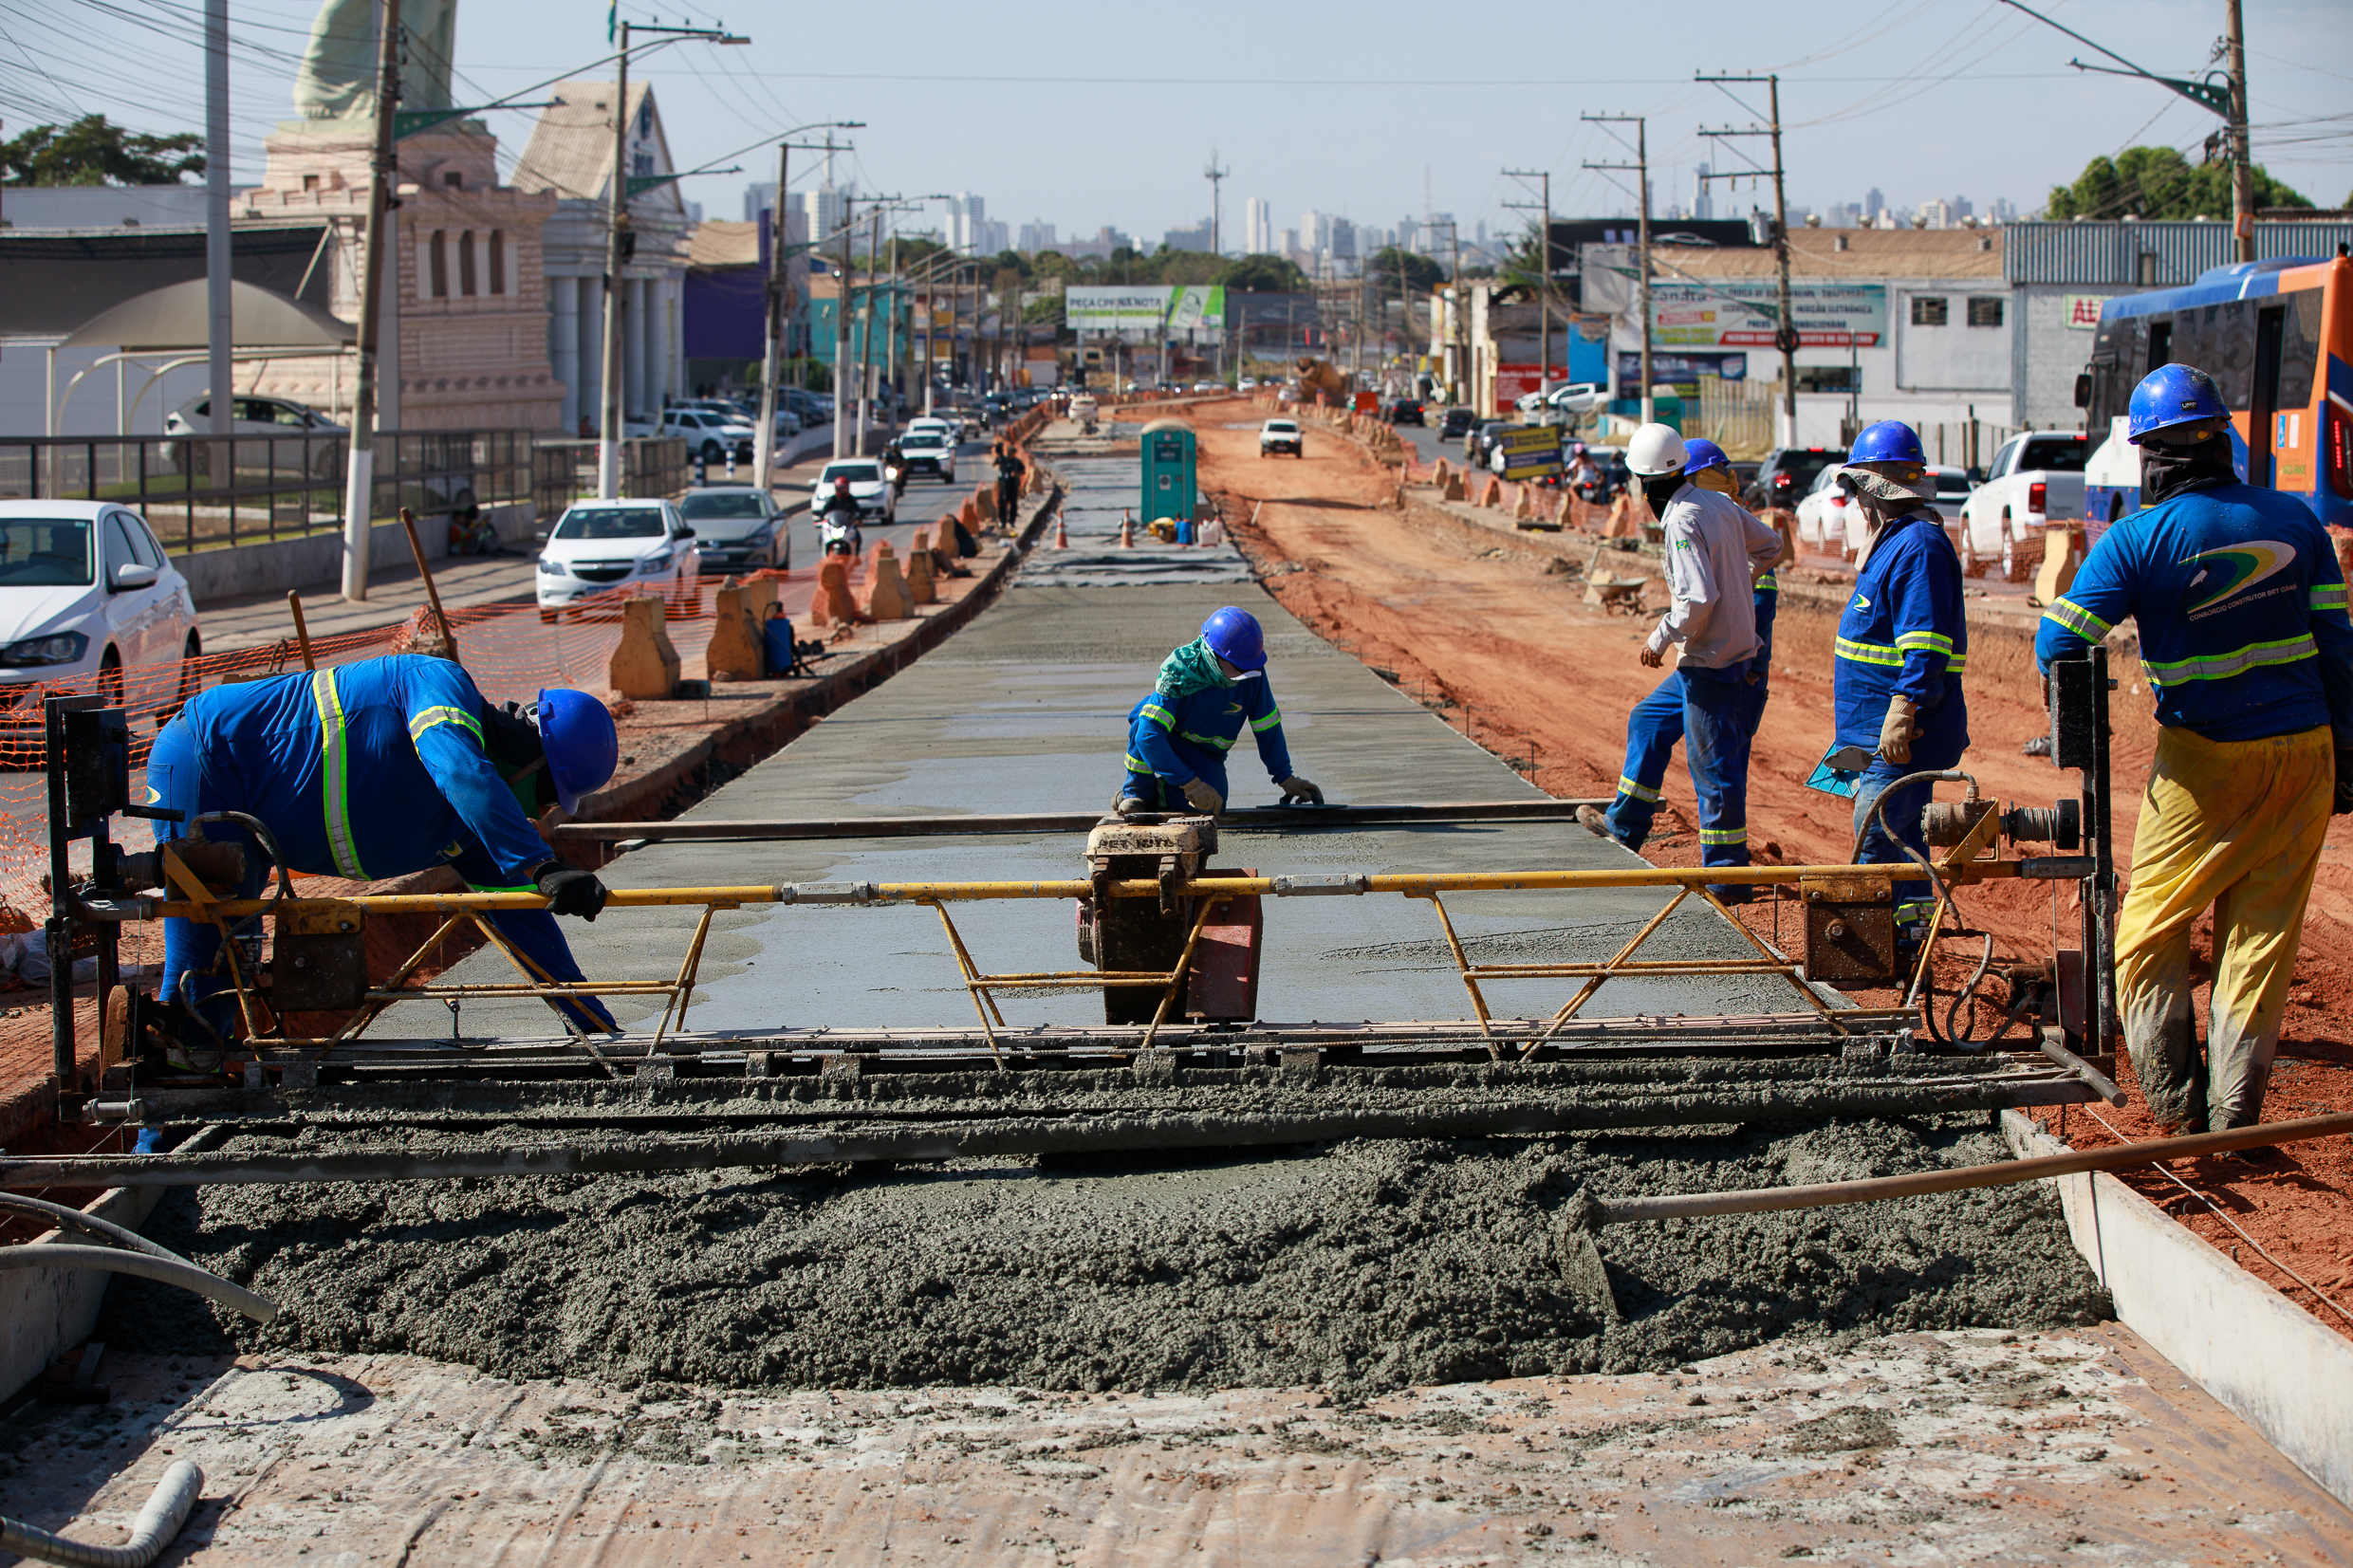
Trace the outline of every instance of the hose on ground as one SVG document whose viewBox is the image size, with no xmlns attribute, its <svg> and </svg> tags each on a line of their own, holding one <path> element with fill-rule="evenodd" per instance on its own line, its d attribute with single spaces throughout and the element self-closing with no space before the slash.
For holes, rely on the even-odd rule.
<svg viewBox="0 0 2353 1568">
<path fill-rule="evenodd" d="M 201 1492 L 204 1472 L 193 1461 L 177 1460 L 168 1467 L 135 1521 L 129 1540 L 119 1546 L 96 1546 L 69 1540 L 14 1520 L 0 1518 L 0 1548 L 31 1559 L 76 1568 L 149 1568 L 182 1528 Z"/>
<path fill-rule="evenodd" d="M 46 1267 L 94 1269 L 136 1276 L 190 1290 L 265 1325 L 274 1319 L 279 1310 L 273 1302 L 194 1264 L 172 1258 L 115 1248 L 51 1244 L 32 1244 L 0 1248 L 0 1271 Z"/>
<path fill-rule="evenodd" d="M 118 1243 L 152 1256 L 184 1264 L 187 1260 L 133 1230 L 72 1208 L 19 1194 L 0 1193 L 0 1210 L 44 1219 L 58 1227 L 71 1229 Z"/>
</svg>

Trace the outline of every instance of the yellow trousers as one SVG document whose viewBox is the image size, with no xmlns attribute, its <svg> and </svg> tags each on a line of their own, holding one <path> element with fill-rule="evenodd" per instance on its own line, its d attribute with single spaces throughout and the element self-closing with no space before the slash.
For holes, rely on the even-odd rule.
<svg viewBox="0 0 2353 1568">
<path fill-rule="evenodd" d="M 2275 1051 L 2307 905 L 2332 807 L 2334 756 L 2332 731 L 2324 728 L 2250 742 L 2216 742 L 2175 727 L 2162 729 L 2142 803 L 2117 937 L 2117 987 L 2126 1043 L 2144 1096 L 2160 1126 L 2216 1131 L 2256 1124 Z M 2190 927 L 2210 905 L 2214 910 L 2214 964 L 2205 1060 L 2199 1061 L 2192 992 Z"/>
</svg>

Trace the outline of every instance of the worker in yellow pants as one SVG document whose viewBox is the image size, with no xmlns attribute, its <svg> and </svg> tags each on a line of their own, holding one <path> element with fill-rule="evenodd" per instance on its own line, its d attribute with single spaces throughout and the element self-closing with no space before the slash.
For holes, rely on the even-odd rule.
<svg viewBox="0 0 2353 1568">
<path fill-rule="evenodd" d="M 2140 1085 L 2160 1125 L 2216 1131 L 2256 1124 L 2277 1044 L 2307 903 L 2330 817 L 2336 763 L 2331 730 L 2326 726 L 2253 741 L 2218 743 L 2184 728 L 2162 728 L 2135 838 L 2130 881 L 2119 919 L 2116 981 L 2121 1018 Z M 2210 905 L 2214 911 L 2214 960 L 2205 1061 L 2200 1062 L 2192 1000 L 2191 927 Z"/>
</svg>

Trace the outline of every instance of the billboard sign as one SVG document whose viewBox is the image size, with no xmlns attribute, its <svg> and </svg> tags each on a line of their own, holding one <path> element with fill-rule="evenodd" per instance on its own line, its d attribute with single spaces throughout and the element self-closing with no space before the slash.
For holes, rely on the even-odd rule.
<svg viewBox="0 0 2353 1568">
<path fill-rule="evenodd" d="M 1499 433 L 1498 451 L 1503 462 L 1503 477 L 1518 481 L 1556 476 L 1562 472 L 1562 432 L 1558 426 L 1540 425 L 1512 427 Z"/>
<path fill-rule="evenodd" d="M 1689 350 L 1774 348 L 1779 322 L 1776 281 L 1770 276 L 1680 279 L 1671 275 L 1653 278 L 1653 347 Z M 1888 289 L 1885 284 L 1811 280 L 1791 284 L 1792 318 L 1801 347 L 1876 347 L 1888 342 Z M 1614 246 L 1587 247 L 1584 266 L 1584 301 L 1585 309 L 1605 311 L 1616 318 L 1613 340 L 1620 349 L 1640 346 L 1636 267 L 1630 249 Z"/>
<path fill-rule="evenodd" d="M 1697 397 L 1701 377 L 1712 377 L 1723 381 L 1745 381 L 1747 353 L 1705 354 L 1663 353 L 1654 350 L 1652 357 L 1652 384 L 1672 386 L 1680 397 Z M 1640 397 L 1640 356 L 1638 350 L 1621 350 L 1618 356 L 1617 395 L 1621 398 Z"/>
<path fill-rule="evenodd" d="M 1494 415 L 1506 417 L 1513 413 L 1518 398 L 1547 384 L 1556 385 L 1570 379 L 1566 365 L 1555 364 L 1543 371 L 1534 363 L 1503 362 L 1496 366 L 1494 374 Z"/>
<path fill-rule="evenodd" d="M 1222 330 L 1225 315 L 1225 290 L 1222 285 L 1194 286 L 1075 286 L 1065 289 L 1065 322 L 1078 333 L 1133 333 L 1162 336 L 1200 329 Z"/>
</svg>

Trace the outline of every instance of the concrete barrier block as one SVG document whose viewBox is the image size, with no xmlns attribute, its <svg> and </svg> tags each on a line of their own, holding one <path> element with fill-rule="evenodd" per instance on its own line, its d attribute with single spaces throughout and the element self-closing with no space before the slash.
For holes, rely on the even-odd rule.
<svg viewBox="0 0 2353 1568">
<path fill-rule="evenodd" d="M 848 626 L 872 618 L 858 609 L 847 585 L 847 563 L 842 556 L 828 556 L 820 566 L 818 589 L 812 600 L 809 619 L 813 626 Z"/>
<path fill-rule="evenodd" d="M 1445 475 L 1441 481 L 1441 498 L 1449 502 L 1464 502 L 1467 497 L 1464 484 L 1461 475 L 1450 472 Z"/>
<path fill-rule="evenodd" d="M 670 697 L 679 680 L 680 657 L 665 633 L 663 601 L 655 596 L 638 596 L 624 600 L 621 636 L 608 665 L 609 686 L 621 696 L 634 699 L 662 699 Z"/>
<path fill-rule="evenodd" d="M 911 545 L 905 564 L 905 581 L 911 601 L 915 606 L 938 602 L 931 551 L 926 548 Z"/>
<path fill-rule="evenodd" d="M 895 551 L 889 542 L 880 542 L 874 548 L 869 564 L 869 592 L 866 613 L 871 619 L 878 621 L 910 618 L 914 613 L 914 603 Z"/>
<path fill-rule="evenodd" d="M 2044 540 L 2044 558 L 2036 575 L 2034 598 L 2047 606 L 2065 594 L 2069 587 L 2084 558 L 2082 536 L 2069 527 L 2054 525 L 2046 529 Z"/>
<path fill-rule="evenodd" d="M 1490 476 L 1482 489 L 1478 503 L 1483 508 L 1498 508 L 1503 505 L 1502 487 L 1499 479 Z"/>
<path fill-rule="evenodd" d="M 758 679 L 764 673 L 764 647 L 758 614 L 750 607 L 751 590 L 732 577 L 723 581 L 714 594 L 713 633 L 707 647 L 705 664 L 708 678 L 713 681 L 741 681 Z M 768 597 L 772 603 L 772 587 Z"/>
</svg>

